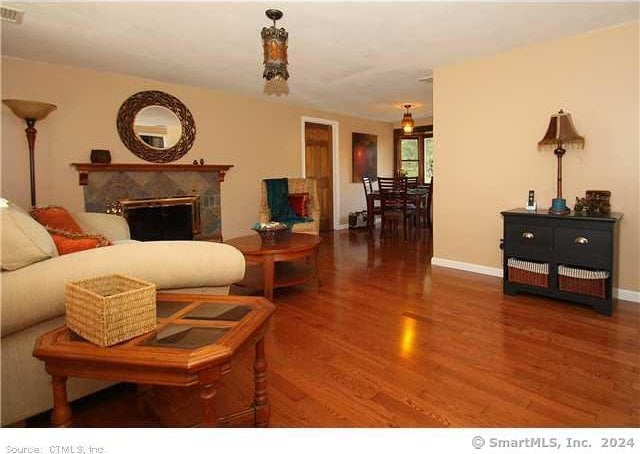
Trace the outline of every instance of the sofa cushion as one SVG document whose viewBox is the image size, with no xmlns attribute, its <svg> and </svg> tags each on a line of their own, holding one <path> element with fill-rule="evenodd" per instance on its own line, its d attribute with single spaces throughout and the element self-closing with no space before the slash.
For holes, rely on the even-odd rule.
<svg viewBox="0 0 640 454">
<path fill-rule="evenodd" d="M 100 247 L 107 246 L 112 244 L 108 239 L 98 234 L 83 234 L 71 233 L 67 231 L 47 228 L 57 248 L 59 256 L 67 254 Z"/>
<path fill-rule="evenodd" d="M 118 215 L 94 212 L 74 212 L 72 214 L 74 219 L 84 231 L 94 234 L 99 234 L 107 238 L 115 245 L 117 241 L 126 240 L 130 240 L 130 233 L 128 224 L 124 217 Z"/>
<path fill-rule="evenodd" d="M 309 216 L 308 208 L 309 200 L 309 193 L 295 193 L 288 195 L 289 203 L 294 211 L 296 216 L 305 218 Z"/>
<path fill-rule="evenodd" d="M 32 208 L 31 213 L 32 217 L 45 227 L 77 234 L 83 234 L 85 233 L 72 216 L 64 207 L 51 206 L 49 207 L 36 207 Z"/>
<path fill-rule="evenodd" d="M 1 255 L 2 265 L 2 270 L 7 271 L 16 270 L 31 264 L 56 256 L 57 250 L 51 237 L 44 227 L 35 220 L 27 213 L 9 201 L 0 210 L 0 223 L 2 227 L 2 251 Z"/>
<path fill-rule="evenodd" d="M 64 207 L 51 206 L 49 207 L 36 207 L 31 210 L 32 217 L 45 227 L 50 234 L 56 246 L 59 255 L 63 255 L 90 249 L 111 245 L 110 240 L 99 234 L 92 234 L 84 231 L 69 212 Z"/>
</svg>

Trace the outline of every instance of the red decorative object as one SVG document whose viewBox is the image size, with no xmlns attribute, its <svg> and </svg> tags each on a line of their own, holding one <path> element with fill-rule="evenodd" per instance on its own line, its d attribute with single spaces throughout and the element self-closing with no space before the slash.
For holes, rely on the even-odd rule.
<svg viewBox="0 0 640 454">
<path fill-rule="evenodd" d="M 310 201 L 309 193 L 294 193 L 288 195 L 290 205 L 294 211 L 296 216 L 303 217 L 308 217 L 309 215 L 308 205 Z"/>
<path fill-rule="evenodd" d="M 110 241 L 102 235 L 87 233 L 78 225 L 66 208 L 54 206 L 49 207 L 36 207 L 31 210 L 32 217 L 45 227 L 51 236 L 57 248 L 59 255 L 63 255 L 84 250 L 111 245 Z"/>
<path fill-rule="evenodd" d="M 83 234 L 85 233 L 73 218 L 66 208 L 54 206 L 48 207 L 36 207 L 31 210 L 31 216 L 41 224 L 46 227 L 53 229 L 75 234 Z"/>
<path fill-rule="evenodd" d="M 108 239 L 101 235 L 97 234 L 73 233 L 62 230 L 47 228 L 56 246 L 59 255 L 63 255 L 100 247 L 109 246 L 112 244 Z"/>
</svg>

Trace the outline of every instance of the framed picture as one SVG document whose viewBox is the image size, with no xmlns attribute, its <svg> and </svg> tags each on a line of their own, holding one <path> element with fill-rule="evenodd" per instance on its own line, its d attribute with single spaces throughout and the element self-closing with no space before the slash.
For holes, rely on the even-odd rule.
<svg viewBox="0 0 640 454">
<path fill-rule="evenodd" d="M 352 135 L 352 182 L 356 183 L 361 182 L 362 177 L 366 176 L 374 180 L 377 179 L 377 135 L 362 133 L 354 133 Z"/>
</svg>

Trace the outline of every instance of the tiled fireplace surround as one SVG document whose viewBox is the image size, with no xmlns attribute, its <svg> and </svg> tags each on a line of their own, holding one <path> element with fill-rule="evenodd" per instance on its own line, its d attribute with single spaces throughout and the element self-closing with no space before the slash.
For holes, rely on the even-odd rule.
<svg viewBox="0 0 640 454">
<path fill-rule="evenodd" d="M 122 170 L 116 169 L 112 170 L 90 171 L 81 179 L 84 189 L 85 210 L 89 212 L 106 212 L 106 206 L 122 199 L 161 198 L 199 195 L 200 199 L 202 231 L 194 239 L 221 239 L 220 172 L 215 170 L 205 171 L 200 169 L 191 171 L 162 169 L 156 171 Z"/>
</svg>

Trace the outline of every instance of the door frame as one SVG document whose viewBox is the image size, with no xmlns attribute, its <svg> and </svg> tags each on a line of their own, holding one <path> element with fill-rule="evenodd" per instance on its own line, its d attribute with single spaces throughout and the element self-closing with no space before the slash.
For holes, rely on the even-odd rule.
<svg viewBox="0 0 640 454">
<path fill-rule="evenodd" d="M 340 223 L 340 211 L 339 200 L 340 190 L 339 167 L 339 122 L 330 120 L 304 116 L 301 116 L 301 174 L 302 178 L 306 178 L 306 148 L 305 127 L 306 123 L 313 123 L 331 126 L 332 130 L 332 180 L 333 192 L 332 196 L 333 200 L 333 230 L 338 230 L 341 228 Z"/>
</svg>

